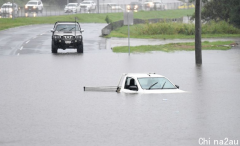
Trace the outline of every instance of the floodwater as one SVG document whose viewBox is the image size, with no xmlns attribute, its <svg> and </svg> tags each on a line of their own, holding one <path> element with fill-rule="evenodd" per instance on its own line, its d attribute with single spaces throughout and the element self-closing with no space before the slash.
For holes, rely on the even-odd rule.
<svg viewBox="0 0 240 146">
<path fill-rule="evenodd" d="M 93 146 L 97 145 L 112 146 L 131 146 L 135 145 L 142 146 L 192 146 L 203 145 L 203 139 L 206 139 L 205 144 L 214 145 L 213 140 L 222 140 L 226 138 L 240 142 L 240 134 L 239 130 L 240 124 L 240 91 L 238 86 L 240 82 L 240 47 L 238 46 L 226 51 L 219 50 L 209 51 L 203 51 L 203 65 L 199 66 L 195 64 L 195 51 L 178 51 L 169 53 L 163 52 L 140 53 L 130 54 L 112 53 L 110 48 L 104 50 L 100 44 L 91 44 L 90 37 L 86 39 L 85 54 L 78 54 L 74 51 L 55 54 L 50 53 L 49 45 L 42 35 L 38 41 L 45 40 L 43 54 L 31 53 L 18 55 L 8 55 L 0 56 L 0 146 L 57 146 L 76 145 Z M 187 93 L 169 94 L 128 94 L 112 92 L 83 92 L 83 86 L 117 86 L 122 73 L 136 73 L 157 73 L 166 76 L 175 84 L 179 85 L 182 90 L 188 91 Z M 37 41 L 27 43 L 22 52 L 29 45 Z M 50 36 L 47 32 L 46 37 Z"/>
<path fill-rule="evenodd" d="M 199 138 L 214 139 L 220 140 L 226 137 L 235 140 L 239 140 L 240 136 L 239 128 L 240 112 L 239 108 L 240 98 L 239 99 L 240 91 L 238 86 L 240 81 L 240 48 L 234 48 L 227 51 L 203 51 L 203 65 L 199 66 L 195 65 L 194 52 L 190 51 L 182 51 L 171 53 L 159 52 L 155 52 L 143 54 L 132 54 L 129 56 L 125 54 L 103 53 L 88 53 L 82 54 L 70 53 L 54 55 L 50 54 L 34 55 L 8 56 L 4 56 L 0 58 L 0 65 L 1 69 L 0 78 L 1 83 L 0 86 L 1 93 L 0 104 L 0 144 L 10 146 L 38 146 L 47 145 L 51 146 L 68 145 L 123 145 L 128 146 L 137 145 L 144 146 L 148 145 L 155 146 L 164 145 L 173 146 L 177 145 L 182 146 L 189 146 L 198 145 Z M 117 85 L 121 74 L 130 72 L 155 72 L 166 76 L 183 90 L 189 93 L 175 94 L 121 94 L 113 92 L 83 92 L 83 86 L 94 86 Z"/>
</svg>

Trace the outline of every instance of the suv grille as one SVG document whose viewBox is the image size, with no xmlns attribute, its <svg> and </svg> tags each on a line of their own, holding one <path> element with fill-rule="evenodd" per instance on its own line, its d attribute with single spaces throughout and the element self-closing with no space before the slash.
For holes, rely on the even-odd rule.
<svg viewBox="0 0 240 146">
<path fill-rule="evenodd" d="M 61 39 L 67 40 L 71 40 L 75 37 L 70 35 L 66 35 L 61 37 L 63 38 Z"/>
</svg>

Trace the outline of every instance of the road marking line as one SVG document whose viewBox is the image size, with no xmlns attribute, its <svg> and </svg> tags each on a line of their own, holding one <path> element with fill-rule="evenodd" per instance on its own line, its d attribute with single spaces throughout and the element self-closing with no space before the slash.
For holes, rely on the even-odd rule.
<svg viewBox="0 0 240 146">
<path fill-rule="evenodd" d="M 18 52 L 17 56 L 21 55 L 19 54 Z"/>
<path fill-rule="evenodd" d="M 40 34 L 43 35 L 44 35 L 44 33 Z"/>
<path fill-rule="evenodd" d="M 26 42 L 26 44 L 29 43 L 30 40 Z"/>
<path fill-rule="evenodd" d="M 20 49 L 21 51 L 23 49 L 23 45 Z"/>
</svg>

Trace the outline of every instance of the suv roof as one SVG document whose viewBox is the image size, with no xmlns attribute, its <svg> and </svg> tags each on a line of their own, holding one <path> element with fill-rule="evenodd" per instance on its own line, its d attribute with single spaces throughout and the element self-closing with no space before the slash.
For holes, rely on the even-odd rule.
<svg viewBox="0 0 240 146">
<path fill-rule="evenodd" d="M 70 24 L 74 23 L 75 24 L 76 23 L 80 26 L 79 22 L 71 21 L 58 21 L 54 24 L 54 28 L 57 24 L 61 23 L 62 24 Z"/>
</svg>

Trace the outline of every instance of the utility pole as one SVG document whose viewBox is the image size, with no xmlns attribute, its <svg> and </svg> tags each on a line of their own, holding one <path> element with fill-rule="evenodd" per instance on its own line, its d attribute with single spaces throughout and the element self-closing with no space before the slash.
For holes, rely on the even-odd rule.
<svg viewBox="0 0 240 146">
<path fill-rule="evenodd" d="M 201 1 L 203 0 L 196 0 L 195 13 L 195 58 L 196 64 L 202 64 L 202 53 L 201 38 Z"/>
<path fill-rule="evenodd" d="M 14 19 L 14 13 L 15 15 L 14 6 L 14 0 L 12 0 L 12 19 Z"/>
<path fill-rule="evenodd" d="M 97 0 L 97 3 L 98 13 L 99 15 L 99 0 Z"/>
<path fill-rule="evenodd" d="M 130 24 L 129 19 L 129 12 L 127 12 L 127 16 L 128 26 L 128 47 L 129 57 L 130 55 L 130 33 L 129 22 Z"/>
</svg>

